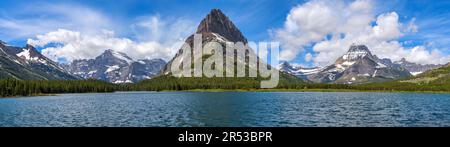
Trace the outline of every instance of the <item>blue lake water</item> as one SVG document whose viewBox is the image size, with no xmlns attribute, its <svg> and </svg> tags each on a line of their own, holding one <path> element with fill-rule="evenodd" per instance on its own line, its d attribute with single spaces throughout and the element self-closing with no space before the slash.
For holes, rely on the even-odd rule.
<svg viewBox="0 0 450 147">
<path fill-rule="evenodd" d="M 397 126 L 450 126 L 450 94 L 387 93 L 346 93 L 298 92 L 220 92 L 216 93 L 202 92 L 132 92 L 128 93 L 82 94 L 65 94 L 54 96 L 50 96 L 23 98 L 12 98 L 0 99 L 0 127 L 19 126 L 35 126 L 39 127 L 54 126 L 72 127 L 76 126 L 99 127 L 105 126 L 112 127 L 139 127 L 168 126 L 172 127 L 195 126 L 244 127 L 248 126 L 261 127 L 272 127 L 283 126 L 292 127 L 315 126 L 378 126 L 382 127 Z"/>
</svg>

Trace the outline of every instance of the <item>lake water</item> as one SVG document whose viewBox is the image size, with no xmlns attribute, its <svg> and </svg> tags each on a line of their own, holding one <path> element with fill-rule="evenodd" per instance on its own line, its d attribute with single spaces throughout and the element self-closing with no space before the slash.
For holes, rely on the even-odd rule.
<svg viewBox="0 0 450 147">
<path fill-rule="evenodd" d="M 243 127 L 247 126 L 264 127 L 284 126 L 291 127 L 314 126 L 444 126 L 450 126 L 450 94 L 383 93 L 339 93 L 303 92 L 221 92 L 217 93 L 201 92 L 132 92 L 130 93 L 83 94 L 64 94 L 56 96 L 49 96 L 25 98 L 12 98 L 0 99 L 0 126 L 36 126 L 40 127 L 51 126 L 62 126 L 66 127 L 79 126 L 139 127 L 156 126 L 171 126 L 175 127 L 190 126 L 198 126 Z"/>
</svg>

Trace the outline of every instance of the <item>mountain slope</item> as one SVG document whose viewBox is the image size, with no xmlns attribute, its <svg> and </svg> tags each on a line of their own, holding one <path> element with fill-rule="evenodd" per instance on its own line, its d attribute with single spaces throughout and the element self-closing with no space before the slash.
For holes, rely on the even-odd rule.
<svg viewBox="0 0 450 147">
<path fill-rule="evenodd" d="M 226 16 L 218 9 L 213 9 L 201 22 L 197 28 L 196 34 L 193 34 L 186 39 L 186 43 L 191 46 L 191 53 L 193 52 L 192 48 L 194 47 L 194 35 L 197 34 L 202 34 L 202 45 L 205 46 L 209 42 L 217 42 L 221 44 L 223 48 L 225 54 L 225 46 L 226 42 L 241 42 L 245 44 L 247 43 L 247 40 L 227 16 Z M 170 75 L 170 71 L 172 63 L 178 57 L 182 56 L 183 52 L 181 48 L 177 53 L 172 60 L 171 59 L 161 72 L 165 75 Z M 246 59 L 237 58 L 235 62 L 245 62 Z M 256 68 L 256 65 L 250 65 L 251 67 Z M 248 52 L 252 52 L 251 48 Z M 224 53 L 224 60 L 226 56 Z M 194 61 L 199 59 L 193 59 Z"/>
<path fill-rule="evenodd" d="M 166 64 L 164 60 L 160 59 L 147 60 L 149 59 L 139 60 L 135 61 L 124 53 L 118 52 L 111 50 L 105 50 L 105 52 L 98 56 L 94 59 L 87 59 L 75 60 L 70 64 L 65 66 L 66 69 L 72 73 L 85 79 L 91 78 L 109 82 L 114 83 L 134 83 L 145 79 L 149 79 L 157 75 L 164 65 Z"/>
<path fill-rule="evenodd" d="M 245 64 L 245 71 L 252 69 L 257 69 L 259 63 L 253 63 L 249 62 L 249 55 L 252 54 L 259 59 L 253 51 L 252 49 L 246 48 L 235 49 L 232 51 L 225 51 L 227 41 L 228 42 L 241 42 L 247 45 L 247 40 L 229 18 L 222 13 L 219 9 L 214 9 L 201 21 L 195 34 L 202 34 L 202 45 L 206 48 L 208 47 L 204 46 L 210 42 L 216 42 L 220 44 L 224 50 L 223 52 L 224 66 L 225 68 L 225 60 L 227 56 L 234 55 L 232 57 L 235 66 L 239 63 Z M 248 77 L 248 72 L 246 72 L 246 76 L 237 78 L 235 69 L 224 69 L 224 72 L 232 70 L 236 78 L 215 77 L 211 78 L 203 77 L 198 77 L 194 78 L 192 77 L 176 78 L 172 76 L 171 69 L 172 63 L 178 58 L 182 58 L 183 50 L 180 49 L 173 59 L 168 62 L 168 63 L 161 72 L 161 76 L 151 80 L 142 81 L 141 85 L 150 85 L 146 87 L 154 87 L 151 85 L 165 85 L 166 88 L 173 89 L 182 87 L 190 89 L 195 88 L 205 89 L 210 88 L 223 88 L 227 89 L 232 88 L 260 88 L 260 82 L 265 79 L 258 76 L 256 77 Z M 295 83 L 303 82 L 302 80 L 294 76 L 283 73 L 280 76 L 280 85 L 290 82 Z M 194 34 L 187 38 L 185 42 L 192 47 L 194 46 Z M 204 62 L 209 55 L 204 55 L 199 59 L 191 59 L 191 61 L 202 60 Z M 245 52 L 247 56 L 235 56 L 236 52 Z M 158 84 L 162 81 L 166 81 L 166 83 Z M 194 52 L 192 48 L 190 52 Z"/>
<path fill-rule="evenodd" d="M 44 56 L 36 50 L 33 46 L 29 45 L 23 48 L 11 46 L 5 43 L 0 41 L 0 79 L 7 78 L 11 78 L 27 80 L 71 80 L 78 79 L 77 77 L 64 70 L 59 64 L 51 60 Z"/>
</svg>

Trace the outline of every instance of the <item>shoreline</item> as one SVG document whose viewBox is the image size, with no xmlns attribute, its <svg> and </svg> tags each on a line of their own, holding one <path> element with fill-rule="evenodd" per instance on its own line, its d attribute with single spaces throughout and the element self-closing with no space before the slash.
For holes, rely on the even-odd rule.
<svg viewBox="0 0 450 147">
<path fill-rule="evenodd" d="M 407 93 L 428 94 L 450 94 L 450 91 L 397 91 L 375 90 L 362 90 L 342 89 L 192 89 L 188 90 L 172 90 L 150 91 L 124 91 L 104 92 L 107 93 L 124 93 L 143 92 L 141 93 L 149 92 L 153 92 L 157 93 L 162 92 L 344 92 L 342 93 L 349 92 L 357 92 L 362 93 L 366 92 L 371 93 Z M 59 93 L 45 94 L 41 94 L 25 96 L 16 96 L 0 97 L 0 99 L 17 98 L 28 98 L 32 97 L 51 96 L 56 96 L 62 94 L 82 94 L 97 93 L 95 92 L 87 92 L 85 93 Z"/>
</svg>

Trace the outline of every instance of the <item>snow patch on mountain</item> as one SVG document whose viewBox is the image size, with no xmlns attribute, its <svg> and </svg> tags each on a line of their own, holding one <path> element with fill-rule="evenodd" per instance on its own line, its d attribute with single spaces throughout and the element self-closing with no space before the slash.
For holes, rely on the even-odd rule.
<svg viewBox="0 0 450 147">
<path fill-rule="evenodd" d="M 113 71 L 115 71 L 119 69 L 120 69 L 119 65 L 115 65 L 111 66 L 105 66 L 109 68 L 103 73 L 109 73 Z"/>
<path fill-rule="evenodd" d="M 36 57 L 31 57 L 30 53 L 30 49 L 23 49 L 23 51 L 17 54 L 15 54 L 19 57 L 21 57 L 27 60 L 37 60 L 40 58 Z"/>
</svg>

